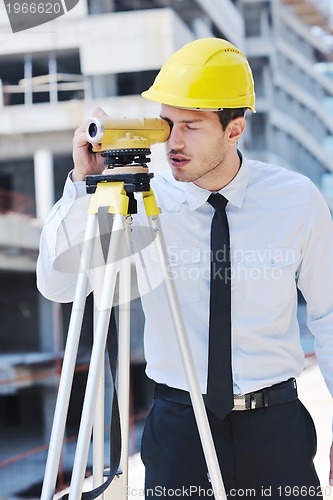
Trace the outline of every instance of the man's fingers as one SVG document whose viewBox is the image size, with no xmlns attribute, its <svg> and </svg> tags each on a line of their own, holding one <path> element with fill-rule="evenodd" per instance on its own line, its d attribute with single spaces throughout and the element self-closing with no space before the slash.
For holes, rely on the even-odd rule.
<svg viewBox="0 0 333 500">
<path fill-rule="evenodd" d="M 74 136 L 80 140 L 80 143 L 84 138 L 87 143 L 86 134 L 87 126 L 90 121 L 91 120 L 87 120 L 79 126 L 76 130 L 74 134 Z M 108 117 L 108 116 L 104 111 L 103 109 L 98 107 L 94 111 L 92 115 L 93 117 L 97 118 Z"/>
<path fill-rule="evenodd" d="M 92 115 L 94 117 L 108 117 L 108 114 L 106 113 L 105 112 L 102 108 L 99 107 L 95 109 Z"/>
</svg>

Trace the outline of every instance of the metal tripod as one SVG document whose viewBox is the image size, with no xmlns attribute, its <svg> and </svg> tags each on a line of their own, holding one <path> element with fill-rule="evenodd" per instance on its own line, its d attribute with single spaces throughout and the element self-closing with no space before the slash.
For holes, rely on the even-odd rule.
<svg viewBox="0 0 333 500">
<path fill-rule="evenodd" d="M 41 500 L 49 500 L 53 498 L 60 460 L 77 353 L 86 297 L 88 277 L 93 255 L 93 244 L 97 234 L 97 215 L 100 207 L 107 207 L 107 211 L 113 215 L 113 219 L 107 260 L 105 265 L 103 284 L 98 293 L 99 301 L 91 357 L 70 487 L 69 500 L 77 500 L 81 499 L 91 436 L 94 427 L 94 439 L 105 442 L 96 429 L 101 412 L 94 410 L 104 403 L 101 385 L 103 362 L 113 300 L 118 274 L 120 299 L 119 314 L 119 342 L 118 387 L 122 443 L 120 464 L 121 476 L 117 476 L 108 489 L 113 489 L 113 483 L 121 478 L 122 487 L 112 494 L 112 498 L 128 498 L 127 484 L 128 478 L 129 381 L 130 298 L 130 258 L 122 258 L 124 248 L 130 250 L 131 230 L 129 211 L 129 190 L 133 192 L 133 182 L 129 184 L 118 176 L 89 176 L 96 185 L 90 202 L 77 284 L 69 326 L 67 340 L 54 417 L 41 496 Z M 148 180 L 148 187 L 142 194 L 146 213 L 159 264 L 165 278 L 164 282 L 168 303 L 172 317 L 199 433 L 215 498 L 227 499 L 224 486 L 190 348 L 173 282 L 169 274 L 166 251 L 158 216 L 160 212 Z M 94 486 L 103 483 L 103 460 L 99 446 L 94 444 Z M 109 498 L 107 491 L 97 498 Z"/>
</svg>

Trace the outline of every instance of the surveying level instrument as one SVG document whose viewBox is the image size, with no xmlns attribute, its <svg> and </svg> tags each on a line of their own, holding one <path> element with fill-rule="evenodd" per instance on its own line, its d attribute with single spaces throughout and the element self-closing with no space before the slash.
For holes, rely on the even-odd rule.
<svg viewBox="0 0 333 500">
<path fill-rule="evenodd" d="M 206 412 L 175 288 L 167 263 L 167 254 L 159 220 L 160 211 L 149 183 L 154 174 L 148 172 L 150 145 L 167 140 L 170 130 L 168 123 L 158 118 L 138 120 L 125 119 L 93 118 L 87 123 L 86 136 L 93 148 L 98 143 L 100 148 L 94 150 L 103 156 L 107 167 L 103 174 L 86 176 L 86 191 L 91 194 L 80 265 L 66 343 L 42 491 L 41 500 L 49 500 L 53 498 L 59 466 L 84 310 L 89 271 L 91 266 L 100 216 L 106 212 L 112 219 L 105 265 L 95 270 L 97 274 L 94 289 L 95 311 L 93 343 L 69 494 L 62 497 L 71 500 L 98 498 L 124 500 L 128 498 L 129 376 L 130 360 L 130 328 L 131 268 L 130 258 L 124 258 L 124 247 L 130 256 L 130 250 L 133 215 L 137 214 L 137 205 L 134 193 L 141 192 L 151 235 L 159 265 L 163 273 L 166 295 L 175 330 L 200 437 L 215 498 L 226 500 L 226 495 Z M 113 398 L 111 433 L 114 422 L 114 402 L 119 403 L 119 426 L 116 438 L 120 457 L 106 481 L 104 475 L 104 387 L 102 370 L 117 280 L 119 287 L 118 341 L 119 347 L 117 361 L 117 381 Z M 82 493 L 90 442 L 93 433 L 93 491 Z"/>
<path fill-rule="evenodd" d="M 117 151 L 131 152 L 136 149 L 146 151 L 150 155 L 150 145 L 165 142 L 168 138 L 170 134 L 170 127 L 166 120 L 155 118 L 131 119 L 124 118 L 122 119 L 113 119 L 108 117 L 106 118 L 93 118 L 88 122 L 86 132 L 88 141 L 92 143 L 98 143 L 102 146 L 95 152 L 107 152 L 109 149 L 111 157 Z M 148 163 L 151 159 L 146 159 Z"/>
</svg>

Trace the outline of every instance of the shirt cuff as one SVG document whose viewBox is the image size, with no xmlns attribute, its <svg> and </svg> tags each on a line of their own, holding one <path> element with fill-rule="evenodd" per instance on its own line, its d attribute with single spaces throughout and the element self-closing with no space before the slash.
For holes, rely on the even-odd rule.
<svg viewBox="0 0 333 500">
<path fill-rule="evenodd" d="M 63 193 L 64 197 L 68 198 L 72 200 L 83 197 L 83 196 L 87 195 L 86 186 L 86 185 L 85 181 L 73 181 L 72 178 L 73 169 L 68 175 L 64 186 L 64 190 Z"/>
</svg>

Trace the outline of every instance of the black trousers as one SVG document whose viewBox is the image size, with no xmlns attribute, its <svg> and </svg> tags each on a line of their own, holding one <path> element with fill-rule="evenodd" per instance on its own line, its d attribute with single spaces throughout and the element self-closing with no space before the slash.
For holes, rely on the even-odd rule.
<svg viewBox="0 0 333 500">
<path fill-rule="evenodd" d="M 316 432 L 311 416 L 297 398 L 295 401 L 256 410 L 234 411 L 221 421 L 212 415 L 208 415 L 226 492 L 229 498 L 242 499 L 250 497 L 255 498 L 285 499 L 296 498 L 305 499 L 322 498 L 321 488 L 313 463 L 316 450 Z M 146 469 L 145 486 L 145 499 L 153 499 L 171 497 L 199 499 L 209 497 L 214 498 L 192 407 L 190 406 L 157 398 L 147 420 L 142 439 L 141 455 Z"/>
</svg>

